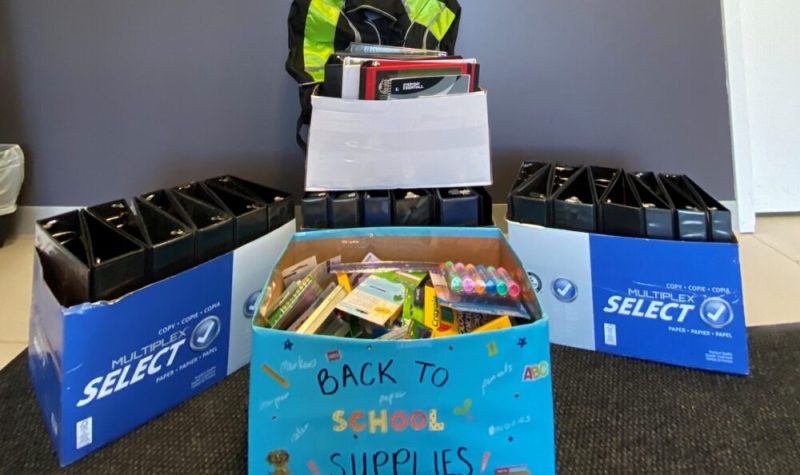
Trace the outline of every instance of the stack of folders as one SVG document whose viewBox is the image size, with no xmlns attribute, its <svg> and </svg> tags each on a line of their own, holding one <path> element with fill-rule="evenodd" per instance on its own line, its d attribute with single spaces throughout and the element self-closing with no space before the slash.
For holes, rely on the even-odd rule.
<svg viewBox="0 0 800 475">
<path fill-rule="evenodd" d="M 463 226 L 470 227 L 492 225 L 492 198 L 483 187 L 467 187 L 465 188 L 451 188 L 404 190 L 382 190 L 327 192 L 308 192 L 301 201 L 302 228 L 310 229 L 399 226 Z"/>
<path fill-rule="evenodd" d="M 508 219 L 517 222 L 592 233 L 657 239 L 725 242 L 734 241 L 730 211 L 687 175 L 646 172 L 627 172 L 623 169 L 594 166 L 577 166 L 526 161 L 522 165 L 508 198 Z"/>
<path fill-rule="evenodd" d="M 448 56 L 445 52 L 353 43 L 347 50 L 339 52 L 331 56 L 325 68 L 325 79 L 321 93 L 326 96 L 347 99 L 378 100 L 392 100 L 456 94 L 464 94 L 480 90 L 479 79 L 480 66 L 476 59 L 457 56 Z"/>
<path fill-rule="evenodd" d="M 519 297 L 519 286 L 501 269 L 497 271 L 490 267 L 488 272 L 504 273 L 505 278 L 496 273 L 497 285 L 488 277 L 484 280 L 473 270 L 476 266 L 458 264 L 465 282 L 473 275 L 481 292 L 464 293 L 460 277 L 452 277 L 446 269 L 453 263 L 441 264 L 406 262 L 384 262 L 371 253 L 366 255 L 361 263 L 343 264 L 339 257 L 320 263 L 314 256 L 282 271 L 283 292 L 271 306 L 259 312 L 260 326 L 300 333 L 356 338 L 392 340 L 434 338 L 509 328 L 538 319 Z M 452 285 L 457 279 L 459 294 Z M 478 266 L 485 277 L 487 272 L 482 266 Z M 493 288 L 510 289 L 498 292 Z"/>
</svg>

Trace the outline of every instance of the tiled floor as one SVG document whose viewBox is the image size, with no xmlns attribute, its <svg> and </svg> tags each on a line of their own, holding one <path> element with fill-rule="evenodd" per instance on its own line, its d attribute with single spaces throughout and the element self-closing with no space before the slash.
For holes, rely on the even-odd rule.
<svg viewBox="0 0 800 475">
<path fill-rule="evenodd" d="M 740 236 L 740 252 L 742 263 L 746 317 L 749 326 L 795 322 L 800 321 L 800 313 L 793 298 L 800 293 L 800 216 L 760 217 L 757 223 L 757 234 Z M 7 242 L 0 250 L 0 307 L 3 311 L 0 315 L 0 369 L 27 346 L 28 327 L 27 323 L 31 297 L 33 242 L 32 236 L 21 236 Z M 501 221 L 505 210 L 498 207 L 495 218 L 502 229 L 505 223 Z"/>
<path fill-rule="evenodd" d="M 27 346 L 28 328 L 28 318 L 31 296 L 33 241 L 32 236 L 25 236 L 6 242 L 0 251 L 0 367 L 4 366 Z"/>
</svg>

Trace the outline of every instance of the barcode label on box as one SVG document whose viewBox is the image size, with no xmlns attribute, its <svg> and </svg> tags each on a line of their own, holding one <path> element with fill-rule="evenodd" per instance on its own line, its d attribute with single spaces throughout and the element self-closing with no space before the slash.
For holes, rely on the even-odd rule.
<svg viewBox="0 0 800 475">
<path fill-rule="evenodd" d="M 76 423 L 76 448 L 80 449 L 92 443 L 93 434 L 92 423 L 92 417 L 89 417 Z"/>
<path fill-rule="evenodd" d="M 605 344 L 612 346 L 616 346 L 617 344 L 616 325 L 607 323 L 604 324 L 604 328 Z"/>
</svg>

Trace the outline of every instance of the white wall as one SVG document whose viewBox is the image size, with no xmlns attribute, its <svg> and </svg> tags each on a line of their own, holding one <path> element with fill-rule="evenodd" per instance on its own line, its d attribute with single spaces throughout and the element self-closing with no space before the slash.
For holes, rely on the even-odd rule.
<svg viewBox="0 0 800 475">
<path fill-rule="evenodd" d="M 748 134 L 749 152 L 752 169 L 752 187 L 753 205 L 756 212 L 800 212 L 800 0 L 725 0 L 726 13 L 738 9 L 740 36 L 740 50 L 736 52 L 736 44 L 732 48 L 731 19 L 726 17 L 729 74 L 737 58 L 732 58 L 731 54 L 741 54 L 742 77 L 729 76 L 731 91 L 731 106 L 735 116 L 735 103 L 737 96 L 742 100 L 747 118 L 737 126 L 735 117 L 733 131 L 735 145 L 739 134 Z M 739 165 L 736 171 L 746 172 L 746 166 Z M 738 159 L 748 160 L 739 154 L 736 146 Z"/>
</svg>

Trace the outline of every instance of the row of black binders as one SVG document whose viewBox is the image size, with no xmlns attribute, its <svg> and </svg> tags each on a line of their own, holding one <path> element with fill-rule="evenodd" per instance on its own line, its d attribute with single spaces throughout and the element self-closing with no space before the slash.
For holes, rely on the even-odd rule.
<svg viewBox="0 0 800 475">
<path fill-rule="evenodd" d="M 643 172 L 628 173 L 624 169 L 593 166 L 575 166 L 526 161 L 522 165 L 508 198 L 509 219 L 518 222 L 585 232 L 655 239 L 730 242 L 734 240 L 730 211 L 689 177 L 684 175 Z"/>
<path fill-rule="evenodd" d="M 428 189 L 350 191 L 336 192 L 307 192 L 301 201 L 302 227 L 308 229 L 400 226 L 464 226 L 469 227 L 490 225 L 492 221 L 492 200 L 487 191 L 481 187 Z"/>
<path fill-rule="evenodd" d="M 265 235 L 294 219 L 294 200 L 289 194 L 237 177 L 223 176 L 139 195 L 129 202 L 122 199 L 70 212 L 37 222 L 36 245 L 42 264 L 45 279 L 61 304 L 66 306 L 102 300 L 112 300 L 150 283 L 155 282 L 212 259 Z"/>
</svg>

